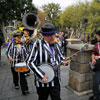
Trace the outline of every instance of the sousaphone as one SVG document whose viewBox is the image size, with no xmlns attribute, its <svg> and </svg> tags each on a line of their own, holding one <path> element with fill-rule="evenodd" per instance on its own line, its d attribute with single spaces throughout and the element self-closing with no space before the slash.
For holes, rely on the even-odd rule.
<svg viewBox="0 0 100 100">
<path fill-rule="evenodd" d="M 35 14 L 33 13 L 28 13 L 26 14 L 25 14 L 22 20 L 24 27 L 25 27 L 30 30 L 34 30 L 35 28 L 39 27 L 40 23 L 39 17 Z"/>
</svg>

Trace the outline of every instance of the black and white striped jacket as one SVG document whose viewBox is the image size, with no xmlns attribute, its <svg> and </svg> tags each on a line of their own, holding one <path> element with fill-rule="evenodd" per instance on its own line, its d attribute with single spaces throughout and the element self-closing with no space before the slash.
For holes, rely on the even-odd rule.
<svg viewBox="0 0 100 100">
<path fill-rule="evenodd" d="M 30 54 L 33 47 L 34 41 L 35 40 L 29 40 L 29 43 L 27 44 L 25 44 L 27 49 L 27 53 Z"/>
<path fill-rule="evenodd" d="M 54 55 L 52 58 L 52 54 L 50 49 L 50 45 L 43 39 L 40 40 L 35 42 L 32 49 L 31 53 L 27 61 L 27 63 L 30 68 L 35 74 L 35 83 L 36 87 L 53 87 L 55 86 L 54 81 L 53 79 L 50 83 L 42 83 L 37 80 L 37 77 L 40 77 L 42 79 L 44 77 L 44 73 L 43 73 L 38 69 L 38 65 L 39 65 L 45 62 L 46 63 L 51 63 L 53 65 L 54 60 L 56 64 L 57 65 L 65 59 L 61 53 L 60 48 L 58 44 L 59 43 L 54 43 L 53 49 L 54 53 Z M 58 77 L 60 83 L 60 68 L 58 68 L 56 72 L 56 76 L 54 77 Z"/>
<path fill-rule="evenodd" d="M 8 47 L 6 51 L 6 54 L 8 58 L 11 57 L 15 60 L 13 62 L 9 62 L 11 63 L 11 67 L 14 67 L 17 62 L 18 64 L 18 59 L 19 59 L 17 54 L 18 52 L 17 45 L 15 41 L 13 42 L 11 42 Z M 20 58 L 21 56 L 20 61 L 23 62 L 24 62 L 26 58 L 27 56 L 28 58 L 28 56 L 25 45 L 23 45 L 25 44 L 21 42 L 20 46 L 21 44 L 20 54 Z"/>
</svg>

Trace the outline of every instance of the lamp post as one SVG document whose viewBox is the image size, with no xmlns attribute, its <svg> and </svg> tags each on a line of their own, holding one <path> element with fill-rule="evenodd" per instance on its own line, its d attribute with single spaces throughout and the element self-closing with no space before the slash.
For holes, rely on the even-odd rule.
<svg viewBox="0 0 100 100">
<path fill-rule="evenodd" d="M 86 24 L 88 21 L 87 17 L 86 19 L 85 17 L 82 21 L 82 22 L 84 25 L 84 42 L 85 40 L 85 36 L 86 28 Z"/>
</svg>

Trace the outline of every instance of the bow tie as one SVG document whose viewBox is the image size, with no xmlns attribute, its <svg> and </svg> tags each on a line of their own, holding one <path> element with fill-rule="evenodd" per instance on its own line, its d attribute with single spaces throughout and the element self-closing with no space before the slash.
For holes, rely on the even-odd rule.
<svg viewBox="0 0 100 100">
<path fill-rule="evenodd" d="M 17 42 L 16 40 L 16 44 L 21 44 L 21 42 Z"/>
<path fill-rule="evenodd" d="M 15 43 L 18 44 L 22 44 L 20 43 Z"/>
<path fill-rule="evenodd" d="M 51 46 L 54 47 L 54 44 L 49 44 L 50 48 Z"/>
</svg>

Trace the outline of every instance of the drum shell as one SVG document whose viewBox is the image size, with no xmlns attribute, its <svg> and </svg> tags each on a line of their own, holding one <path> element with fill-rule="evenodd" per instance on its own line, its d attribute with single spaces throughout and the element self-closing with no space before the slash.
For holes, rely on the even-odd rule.
<svg viewBox="0 0 100 100">
<path fill-rule="evenodd" d="M 18 63 L 16 64 L 15 65 L 15 71 L 18 72 L 25 72 L 29 71 L 29 69 L 26 65 L 26 63 Z"/>
</svg>

